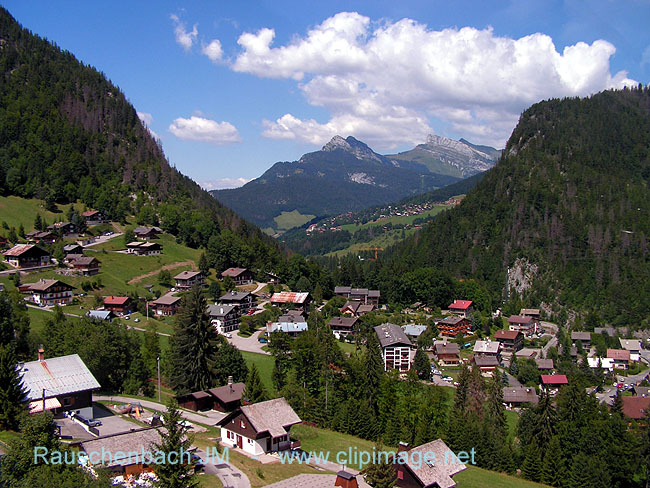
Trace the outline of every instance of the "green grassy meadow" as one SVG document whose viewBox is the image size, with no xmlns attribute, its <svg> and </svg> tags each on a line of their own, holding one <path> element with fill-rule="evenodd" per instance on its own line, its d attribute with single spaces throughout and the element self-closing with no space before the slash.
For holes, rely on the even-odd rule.
<svg viewBox="0 0 650 488">
<path fill-rule="evenodd" d="M 313 219 L 316 216 L 308 214 L 301 214 L 298 210 L 294 210 L 290 212 L 283 211 L 280 215 L 275 217 L 274 220 L 276 222 L 278 231 L 284 231 L 288 230 L 292 228 L 301 226 Z"/>
<path fill-rule="evenodd" d="M 39 212 L 49 225 L 58 221 L 66 220 L 65 216 L 66 212 L 70 205 L 57 205 L 59 212 L 56 213 L 45 210 L 43 201 L 36 199 L 26 199 L 14 196 L 0 197 L 0 222 L 6 222 L 9 227 L 14 227 L 17 229 L 22 224 L 26 232 L 33 230 L 36 217 Z M 82 204 L 75 204 L 76 211 L 82 211 L 84 209 Z M 6 229 L 1 229 L 0 234 L 6 235 Z"/>
<path fill-rule="evenodd" d="M 346 230 L 351 233 L 374 226 L 383 226 L 390 223 L 394 225 L 399 224 L 405 225 L 412 224 L 414 220 L 434 216 L 449 208 L 449 205 L 436 205 L 434 208 L 421 214 L 406 216 L 393 216 L 379 219 L 358 225 L 353 223 L 341 226 L 341 230 Z"/>
<path fill-rule="evenodd" d="M 274 360 L 272 356 L 250 352 L 242 351 L 242 355 L 248 367 L 251 368 L 253 363 L 255 364 L 259 372 L 263 384 L 269 394 L 274 395 L 275 393 L 275 388 L 272 379 L 272 373 L 274 366 Z"/>
</svg>

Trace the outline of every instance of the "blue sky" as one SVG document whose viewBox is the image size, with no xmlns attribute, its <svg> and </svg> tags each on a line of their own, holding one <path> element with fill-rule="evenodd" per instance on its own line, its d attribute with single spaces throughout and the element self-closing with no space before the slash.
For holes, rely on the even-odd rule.
<svg viewBox="0 0 650 488">
<path fill-rule="evenodd" d="M 24 26 L 74 54 L 81 61 L 97 68 L 122 89 L 151 129 L 160 139 L 171 163 L 207 188 L 233 186 L 259 176 L 276 161 L 296 160 L 304 153 L 317 150 L 334 135 L 352 135 L 384 154 L 410 149 L 430 133 L 503 147 L 524 108 L 544 98 L 580 95 L 650 80 L 650 0 L 448 2 L 438 0 L 293 2 L 288 1 L 98 2 L 7 0 L 1 3 Z"/>
</svg>

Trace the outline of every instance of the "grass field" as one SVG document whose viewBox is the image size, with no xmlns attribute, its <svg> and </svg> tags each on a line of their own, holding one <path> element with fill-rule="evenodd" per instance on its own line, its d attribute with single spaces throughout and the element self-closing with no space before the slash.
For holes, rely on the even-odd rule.
<svg viewBox="0 0 650 488">
<path fill-rule="evenodd" d="M 468 469 L 454 476 L 453 479 L 457 484 L 457 488 L 491 488 L 495 487 L 504 488 L 539 488 L 548 486 L 525 480 L 521 478 L 491 471 L 468 465 Z"/>
<path fill-rule="evenodd" d="M 302 214 L 297 210 L 289 212 L 282 212 L 281 215 L 275 217 L 274 220 L 277 225 L 277 230 L 280 232 L 288 230 L 295 227 L 298 227 L 312 220 L 316 216 L 307 214 Z"/>
<path fill-rule="evenodd" d="M 0 222 L 6 222 L 8 226 L 18 228 L 22 224 L 26 232 L 34 231 L 34 224 L 36 216 L 39 212 L 49 225 L 58 221 L 66 220 L 65 214 L 70 205 L 57 205 L 60 211 L 56 213 L 44 210 L 44 201 L 35 199 L 26 199 L 14 196 L 7 197 L 0 197 Z M 79 211 L 83 211 L 83 204 L 75 204 L 75 208 Z M 9 232 L 5 229 L 0 229 L 0 234 L 5 235 Z"/>
<path fill-rule="evenodd" d="M 336 256 L 340 257 L 350 253 L 357 253 L 362 249 L 372 248 L 376 247 L 385 249 L 389 246 L 394 244 L 402 239 L 402 232 L 404 232 L 404 236 L 407 237 L 418 230 L 414 228 L 409 229 L 398 229 L 389 231 L 384 233 L 378 237 L 366 242 L 355 243 L 348 247 L 337 251 L 326 254 L 326 256 Z M 367 257 L 372 257 L 372 253 L 368 252 Z"/>
<path fill-rule="evenodd" d="M 255 364 L 259 372 L 262 382 L 268 393 L 272 395 L 275 394 L 275 388 L 272 379 L 272 373 L 274 366 L 274 360 L 272 356 L 250 352 L 242 351 L 242 354 L 249 368 L 254 364 Z"/>
<path fill-rule="evenodd" d="M 393 216 L 379 219 L 362 224 L 346 224 L 340 227 L 342 230 L 346 230 L 352 233 L 367 228 L 375 226 L 383 226 L 389 223 L 394 225 L 399 224 L 405 225 L 408 224 L 412 224 L 414 220 L 421 218 L 425 218 L 436 215 L 449 208 L 449 205 L 436 205 L 434 208 L 421 214 L 406 216 Z"/>
</svg>

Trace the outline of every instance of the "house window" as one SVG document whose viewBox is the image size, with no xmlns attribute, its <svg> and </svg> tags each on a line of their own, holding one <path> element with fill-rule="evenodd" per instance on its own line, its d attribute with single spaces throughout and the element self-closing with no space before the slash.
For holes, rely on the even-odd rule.
<svg viewBox="0 0 650 488">
<path fill-rule="evenodd" d="M 63 405 L 64 407 L 68 407 L 72 405 L 72 398 L 70 397 L 65 397 L 63 400 Z"/>
</svg>

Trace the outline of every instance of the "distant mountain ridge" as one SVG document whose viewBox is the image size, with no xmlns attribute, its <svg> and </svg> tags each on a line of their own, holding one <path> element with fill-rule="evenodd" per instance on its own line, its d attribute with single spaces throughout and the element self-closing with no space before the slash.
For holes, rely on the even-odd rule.
<svg viewBox="0 0 650 488">
<path fill-rule="evenodd" d="M 446 147 L 438 151 L 445 154 L 450 163 L 439 163 L 442 172 L 432 171 L 427 162 L 406 156 L 394 157 L 380 155 L 364 143 L 351 136 L 345 138 L 336 135 L 321 150 L 305 154 L 297 161 L 276 163 L 260 177 L 237 189 L 215 190 L 211 192 L 218 200 L 261 227 L 271 227 L 275 225 L 274 218 L 282 213 L 296 210 L 302 214 L 322 216 L 364 209 L 368 207 L 394 202 L 406 197 L 416 195 L 452 184 L 462 179 L 464 173 L 475 174 L 494 164 L 489 151 L 484 152 L 467 143 L 431 136 L 425 144 L 417 147 L 430 152 L 438 143 Z"/>
<path fill-rule="evenodd" d="M 472 144 L 464 139 L 458 141 L 435 135 L 428 135 L 426 143 L 417 146 L 412 150 L 392 155 L 385 156 L 397 164 L 407 162 L 420 164 L 427 167 L 431 172 L 465 178 L 487 170 L 494 166 L 501 152 L 491 147 Z"/>
</svg>

